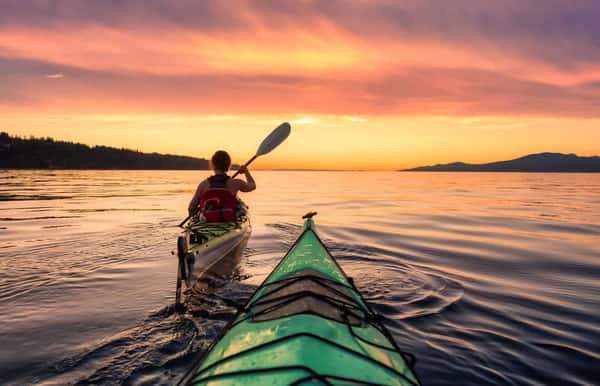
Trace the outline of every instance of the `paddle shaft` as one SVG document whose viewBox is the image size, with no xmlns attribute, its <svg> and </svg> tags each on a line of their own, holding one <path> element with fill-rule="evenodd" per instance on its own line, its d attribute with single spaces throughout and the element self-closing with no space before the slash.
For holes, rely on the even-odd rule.
<svg viewBox="0 0 600 386">
<path fill-rule="evenodd" d="M 182 270 L 185 269 L 183 265 L 185 263 L 182 258 L 178 258 L 178 268 L 176 286 L 176 293 L 175 308 L 177 312 L 181 306 L 181 300 L 182 280 L 183 280 L 182 275 Z"/>
<path fill-rule="evenodd" d="M 181 301 L 182 289 L 182 282 L 186 273 L 186 253 L 187 255 L 186 246 L 186 241 L 184 236 L 179 236 L 177 240 L 177 254 L 178 262 L 177 273 L 176 290 L 175 311 L 179 312 L 183 311 L 183 305 Z"/>
<path fill-rule="evenodd" d="M 258 156 L 259 155 L 254 155 L 249 161 L 245 163 L 242 167 L 246 167 L 255 160 Z M 234 178 L 240 173 L 239 169 L 233 174 L 234 175 L 230 178 Z"/>
</svg>

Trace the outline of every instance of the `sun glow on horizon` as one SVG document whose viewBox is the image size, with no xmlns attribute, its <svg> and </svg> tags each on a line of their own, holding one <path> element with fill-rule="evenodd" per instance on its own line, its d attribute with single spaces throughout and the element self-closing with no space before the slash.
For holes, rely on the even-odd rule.
<svg viewBox="0 0 600 386">
<path fill-rule="evenodd" d="M 58 140 L 65 140 L 93 145 L 104 145 L 150 152 L 166 153 L 208 158 L 217 149 L 228 149 L 236 163 L 243 163 L 253 155 L 260 141 L 281 122 L 287 120 L 292 124 L 292 134 L 275 152 L 257 160 L 252 167 L 256 169 L 322 169 L 345 170 L 395 170 L 432 164 L 459 161 L 478 163 L 509 159 L 536 152 L 552 151 L 572 152 L 585 156 L 594 155 L 600 142 L 599 120 L 556 121 L 550 118 L 522 118 L 517 122 L 507 117 L 482 117 L 460 118 L 445 116 L 351 118 L 335 115 L 286 117 L 282 116 L 239 116 L 223 115 L 205 116 L 145 114 L 135 115 L 16 115 L 0 116 L 0 127 L 10 128 L 9 133 L 24 136 L 51 136 Z M 579 124 L 581 133 L 595 140 L 585 146 L 569 133 L 569 124 Z M 540 138 L 534 128 L 542 126 L 555 135 Z M 26 123 L 26 127 L 44 127 L 40 129 L 10 129 L 16 122 Z M 88 127 L 83 136 L 80 126 Z M 513 141 L 514 136 L 521 138 L 517 143 Z"/>
</svg>

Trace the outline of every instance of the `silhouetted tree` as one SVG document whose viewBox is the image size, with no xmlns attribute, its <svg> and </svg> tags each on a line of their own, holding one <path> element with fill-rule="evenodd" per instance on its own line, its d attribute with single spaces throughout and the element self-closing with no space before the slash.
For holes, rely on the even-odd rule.
<svg viewBox="0 0 600 386">
<path fill-rule="evenodd" d="M 0 132 L 0 168 L 30 169 L 35 168 L 76 169 L 148 169 L 187 170 L 208 169 L 209 165 L 207 159 L 173 155 L 164 155 L 156 153 L 146 153 L 125 149 L 119 149 L 103 146 L 90 147 L 83 144 L 55 140 L 51 137 L 37 138 L 31 136 L 27 139 L 9 135 L 5 132 Z"/>
</svg>

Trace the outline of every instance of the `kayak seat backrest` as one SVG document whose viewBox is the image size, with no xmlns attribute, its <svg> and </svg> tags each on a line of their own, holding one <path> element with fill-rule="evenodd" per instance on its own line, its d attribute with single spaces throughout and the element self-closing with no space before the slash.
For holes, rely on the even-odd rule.
<svg viewBox="0 0 600 386">
<path fill-rule="evenodd" d="M 274 320 L 299 314 L 313 314 L 325 318 L 343 323 L 348 323 L 354 326 L 360 326 L 366 318 L 365 310 L 358 306 L 353 298 L 352 290 L 340 283 L 336 282 L 313 270 L 303 270 L 282 280 L 270 283 L 264 293 L 248 307 L 252 313 L 254 322 Z"/>
<path fill-rule="evenodd" d="M 226 189 L 218 188 L 211 188 L 204 193 L 200 199 L 199 210 L 200 215 L 204 217 L 207 222 L 216 222 L 233 221 L 235 217 L 235 212 L 238 205 L 238 201 L 234 195 Z"/>
</svg>

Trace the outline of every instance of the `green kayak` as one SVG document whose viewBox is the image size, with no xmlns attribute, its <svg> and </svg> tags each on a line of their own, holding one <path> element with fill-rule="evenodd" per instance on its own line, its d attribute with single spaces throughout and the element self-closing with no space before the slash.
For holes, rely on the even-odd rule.
<svg viewBox="0 0 600 386">
<path fill-rule="evenodd" d="M 413 370 L 414 357 L 398 348 L 390 334 L 356 289 L 351 279 L 347 277 L 318 236 L 310 212 L 307 216 L 302 233 L 274 270 L 227 326 L 224 331 L 182 380 L 180 384 L 203 385 L 421 385 Z"/>
</svg>

